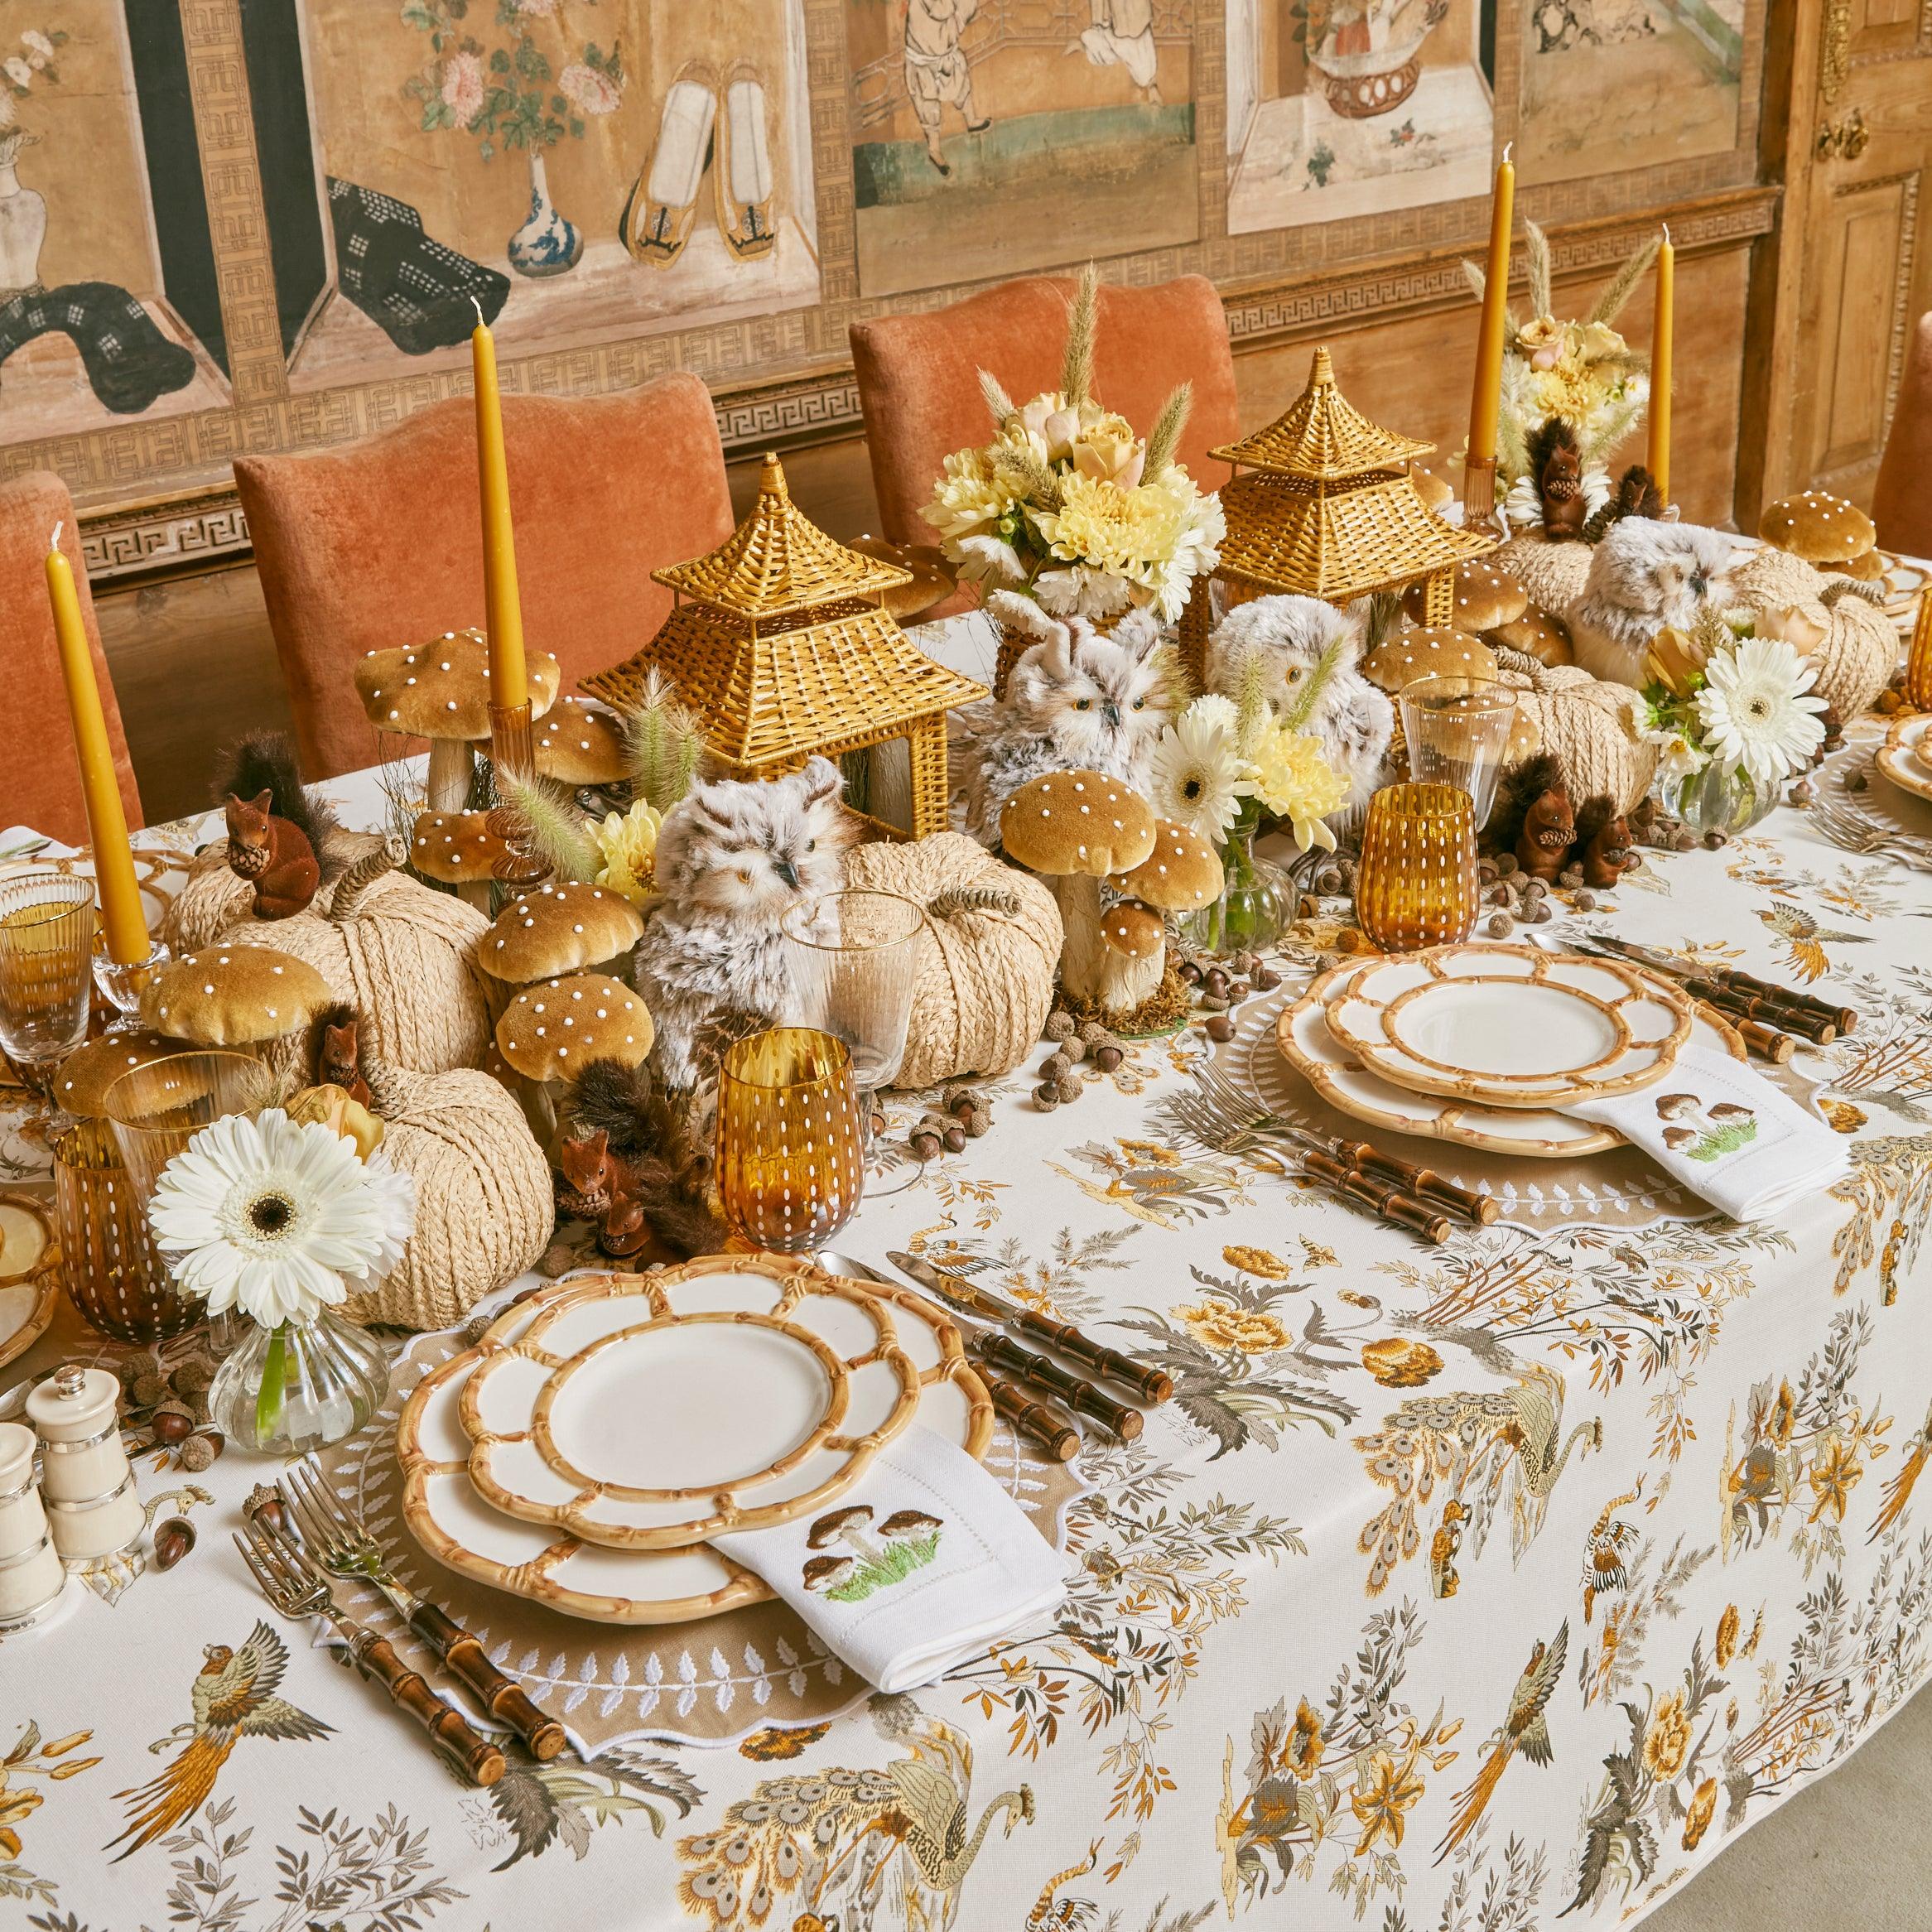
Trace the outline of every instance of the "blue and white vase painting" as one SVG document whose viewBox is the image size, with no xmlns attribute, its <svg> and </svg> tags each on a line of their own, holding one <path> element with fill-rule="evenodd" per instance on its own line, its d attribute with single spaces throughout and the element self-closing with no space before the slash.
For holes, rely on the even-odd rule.
<svg viewBox="0 0 1932 1932">
<path fill-rule="evenodd" d="M 508 238 L 508 254 L 511 267 L 526 277 L 538 278 L 566 273 L 576 264 L 583 249 L 583 234 L 559 212 L 549 197 L 544 155 L 533 152 L 529 161 L 531 190 L 530 212 L 526 222 Z"/>
</svg>

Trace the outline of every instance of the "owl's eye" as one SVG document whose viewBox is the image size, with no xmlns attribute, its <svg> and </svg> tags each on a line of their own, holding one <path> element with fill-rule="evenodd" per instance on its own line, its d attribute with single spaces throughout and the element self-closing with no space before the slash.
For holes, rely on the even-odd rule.
<svg viewBox="0 0 1932 1932">
<path fill-rule="evenodd" d="M 1092 701 L 1089 698 L 1082 697 L 1076 701 L 1076 709 L 1081 711 L 1086 711 L 1091 709 Z"/>
<path fill-rule="evenodd" d="M 1303 674 L 1303 668 L 1298 666 L 1288 667 L 1285 675 L 1285 681 L 1291 684 L 1299 681 Z"/>
<path fill-rule="evenodd" d="M 815 852 L 817 849 L 817 841 L 815 837 L 807 841 L 806 849 L 807 853 Z"/>
<path fill-rule="evenodd" d="M 752 873 L 749 869 L 741 868 L 737 870 L 736 875 L 740 883 L 749 884 L 752 879 Z"/>
<path fill-rule="evenodd" d="M 1131 709 L 1139 712 L 1145 708 L 1145 698 L 1137 698 L 1132 701 Z"/>
</svg>

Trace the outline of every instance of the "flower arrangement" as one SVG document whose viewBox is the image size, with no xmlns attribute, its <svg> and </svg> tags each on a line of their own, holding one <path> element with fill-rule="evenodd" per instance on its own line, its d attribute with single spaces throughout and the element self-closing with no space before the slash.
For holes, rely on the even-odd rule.
<svg viewBox="0 0 1932 1932">
<path fill-rule="evenodd" d="M 18 49 L 0 60 L 0 166 L 12 163 L 22 148 L 39 138 L 17 124 L 17 101 L 28 99 L 36 85 L 57 84 L 60 78 L 57 64 L 58 50 L 70 37 L 65 30 L 29 28 L 22 32 Z"/>
<path fill-rule="evenodd" d="M 1586 513 L 1594 513 L 1612 494 L 1607 466 L 1612 450 L 1640 422 L 1649 396 L 1648 356 L 1630 346 L 1612 325 L 1655 257 L 1657 240 L 1649 238 L 1631 254 L 1582 321 L 1559 320 L 1554 314 L 1551 258 L 1547 237 L 1535 222 L 1525 224 L 1531 316 L 1526 321 L 1508 310 L 1497 438 L 1497 481 L 1503 515 L 1513 528 L 1530 528 L 1542 521 L 1542 505 L 1534 471 L 1532 444 L 1546 423 L 1560 417 L 1574 432 Z M 1466 261 L 1464 268 L 1481 298 L 1485 275 L 1479 267 Z"/>
<path fill-rule="evenodd" d="M 1705 612 L 1690 634 L 1668 628 L 1659 633 L 1646 656 L 1643 735 L 1659 749 L 1658 777 L 1672 807 L 1699 821 L 1724 822 L 1712 815 L 1720 798 L 1736 799 L 1745 824 L 1774 804 L 1780 782 L 1808 765 L 1824 740 L 1825 701 L 1813 693 L 1818 667 L 1787 639 L 1757 634 L 1752 613 L 1738 609 L 1727 613 Z"/>
<path fill-rule="evenodd" d="M 203 1300 L 210 1316 L 236 1310 L 253 1320 L 266 1347 L 246 1345 L 226 1362 L 209 1403 L 233 1434 L 238 1414 L 253 1425 L 244 1438 L 265 1448 L 282 1440 L 296 1359 L 307 1393 L 303 1431 L 319 1441 L 349 1433 L 379 1401 L 380 1388 L 366 1391 L 361 1414 L 350 1391 L 368 1349 L 351 1344 L 342 1351 L 349 1367 L 335 1369 L 341 1386 L 329 1404 L 315 1399 L 326 1313 L 353 1292 L 368 1290 L 400 1261 L 414 1226 L 414 1180 L 391 1166 L 378 1145 L 364 1158 L 353 1134 L 320 1120 L 298 1120 L 278 1107 L 257 1115 L 230 1115 L 201 1130 L 163 1168 L 148 1211 L 155 1241 L 185 1294 Z"/>
<path fill-rule="evenodd" d="M 498 0 L 497 22 L 514 35 L 508 44 L 489 48 L 465 29 L 470 0 L 405 0 L 402 21 L 427 35 L 431 56 L 422 70 L 403 84 L 404 97 L 419 104 L 423 132 L 459 131 L 479 138 L 479 154 L 487 161 L 500 149 L 542 151 L 566 139 L 583 139 L 589 119 L 609 114 L 619 107 L 628 78 L 617 42 L 605 51 L 594 41 L 583 43 L 576 58 L 556 69 L 532 33 L 531 22 L 556 15 L 556 0 Z"/>
<path fill-rule="evenodd" d="M 1203 494 L 1174 455 L 1190 408 L 1191 386 L 1183 383 L 1170 394 L 1144 441 L 1121 416 L 1105 409 L 1091 394 L 1098 284 L 1091 263 L 1080 281 L 1070 315 L 1060 388 L 1015 406 L 993 376 L 982 370 L 980 380 L 996 431 L 990 443 L 950 455 L 923 517 L 939 532 L 946 554 L 969 581 L 1027 594 L 1054 614 L 1105 621 L 1135 605 L 1154 609 L 1164 621 L 1178 620 L 1195 576 L 1213 567 L 1225 528 L 1217 495 Z"/>
</svg>

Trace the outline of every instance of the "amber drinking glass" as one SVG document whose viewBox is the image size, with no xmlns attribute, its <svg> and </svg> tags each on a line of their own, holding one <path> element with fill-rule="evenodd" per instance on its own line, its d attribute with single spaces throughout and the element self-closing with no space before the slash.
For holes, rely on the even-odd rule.
<svg viewBox="0 0 1932 1932">
<path fill-rule="evenodd" d="M 94 891 L 92 879 L 42 870 L 0 879 L 0 1046 L 36 1090 L 43 1091 L 59 1062 L 84 1042 L 89 1019 L 95 918 Z"/>
<path fill-rule="evenodd" d="M 850 1054 L 843 1043 L 830 1033 L 804 1028 L 778 1028 L 735 1042 L 726 1050 L 720 1066 L 716 1135 L 717 1186 L 725 1218 L 738 1234 L 759 1250 L 788 1253 L 811 1252 L 828 1242 L 855 1212 L 863 1188 L 864 1138 Z"/>
<path fill-rule="evenodd" d="M 104 1120 L 83 1120 L 53 1139 L 51 1149 L 64 1283 L 71 1299 L 88 1323 L 117 1341 L 135 1346 L 151 1346 L 191 1328 L 205 1317 L 202 1301 L 181 1296 L 152 1243 L 144 1201 L 126 1168 L 111 1127 Z"/>
<path fill-rule="evenodd" d="M 1448 784 L 1411 783 L 1383 788 L 1370 801 L 1359 863 L 1356 894 L 1356 918 L 1364 932 L 1385 952 L 1400 952 L 1463 940 L 1473 928 L 1478 903 L 1474 807 L 1467 793 Z"/>
<path fill-rule="evenodd" d="M 1515 709 L 1515 691 L 1496 679 L 1457 674 L 1419 678 L 1402 688 L 1399 697 L 1412 781 L 1420 783 L 1451 785 L 1470 794 L 1476 827 L 1486 823 L 1491 809 Z"/>
</svg>

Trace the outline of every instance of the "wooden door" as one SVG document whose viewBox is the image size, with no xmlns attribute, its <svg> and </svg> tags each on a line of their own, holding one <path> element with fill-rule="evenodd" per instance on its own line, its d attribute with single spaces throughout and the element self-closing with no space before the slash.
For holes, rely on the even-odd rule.
<svg viewBox="0 0 1932 1932">
<path fill-rule="evenodd" d="M 1932 154 L 1932 7 L 1920 0 L 1796 0 L 1786 14 L 1789 75 L 1768 74 L 1767 87 L 1788 86 L 1782 128 L 1767 113 L 1782 147 L 1786 195 L 1771 272 L 1758 278 L 1757 380 L 1746 393 L 1760 399 L 1762 464 L 1740 478 L 1739 523 L 1751 529 L 1761 503 L 1810 485 L 1868 503 L 1896 395 L 1910 336 L 1920 315 L 1932 306 L 1932 252 L 1920 238 Z"/>
</svg>

